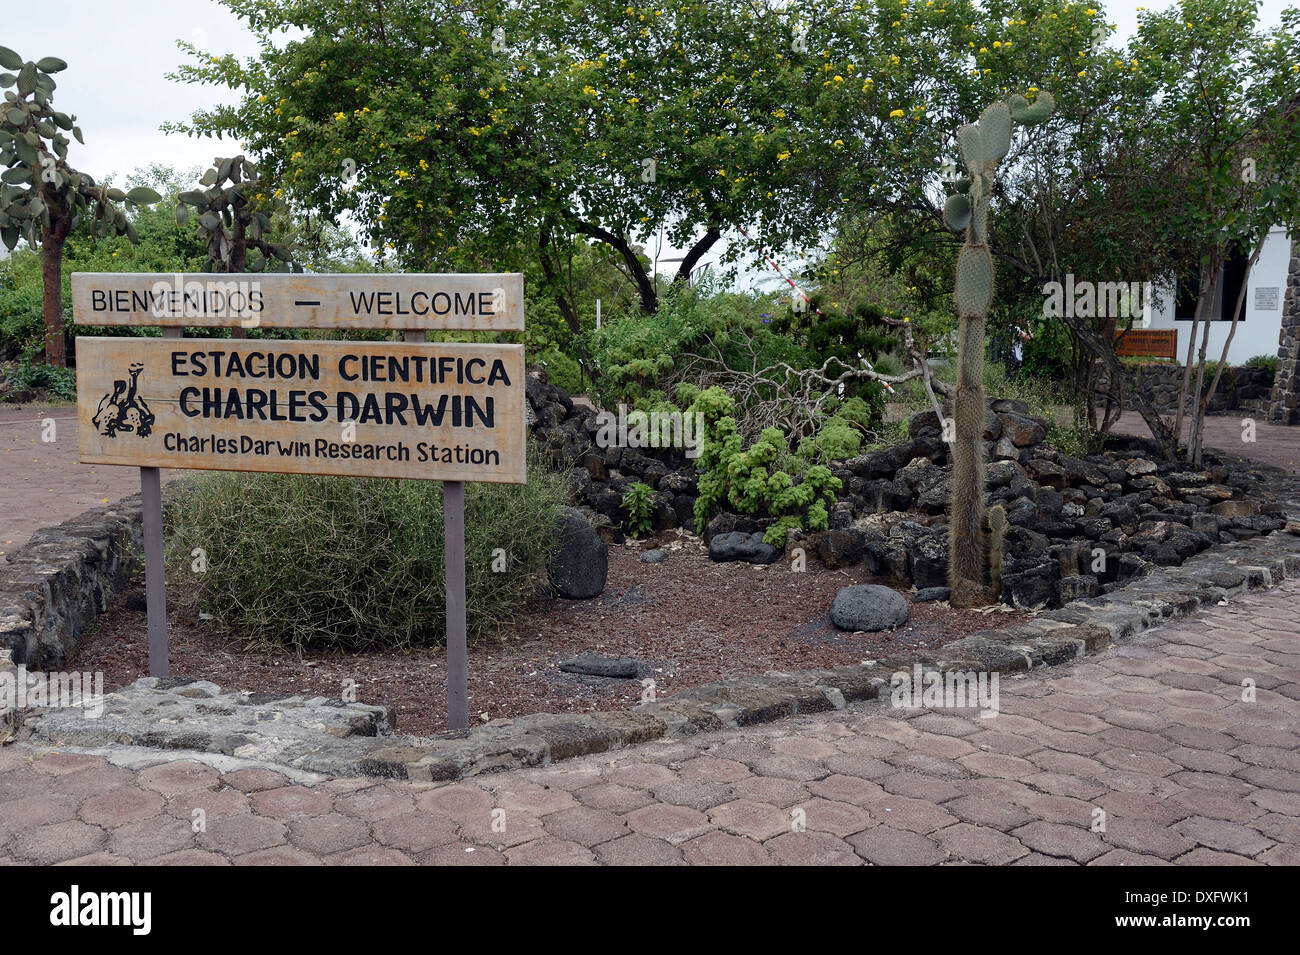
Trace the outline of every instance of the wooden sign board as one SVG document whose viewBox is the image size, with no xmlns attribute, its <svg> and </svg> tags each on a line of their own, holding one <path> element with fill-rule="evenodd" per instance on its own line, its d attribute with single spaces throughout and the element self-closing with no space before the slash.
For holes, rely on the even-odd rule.
<svg viewBox="0 0 1300 955">
<path fill-rule="evenodd" d="M 520 331 L 524 330 L 523 277 L 518 273 L 484 274 L 297 274 L 293 273 L 187 274 L 74 273 L 71 280 L 75 323 L 89 326 L 254 327 L 345 329 L 417 329 Z"/>
<path fill-rule="evenodd" d="M 1120 356 L 1165 358 L 1172 359 L 1176 357 L 1177 343 L 1177 329 L 1133 329 L 1116 334 L 1116 354 Z"/>
<path fill-rule="evenodd" d="M 113 338 L 78 338 L 77 380 L 80 458 L 83 463 L 160 467 L 510 483 L 525 483 L 526 412 L 523 345 L 489 344 L 406 344 L 365 342 Z"/>
</svg>

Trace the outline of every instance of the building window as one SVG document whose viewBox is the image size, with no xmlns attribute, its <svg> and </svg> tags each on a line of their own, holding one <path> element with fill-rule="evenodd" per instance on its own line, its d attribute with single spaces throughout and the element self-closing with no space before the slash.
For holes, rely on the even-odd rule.
<svg viewBox="0 0 1300 955">
<path fill-rule="evenodd" d="M 1233 252 L 1220 272 L 1214 299 L 1207 309 L 1204 317 L 1211 321 L 1233 321 L 1232 310 L 1236 307 L 1243 285 L 1247 280 L 1247 257 Z M 1194 272 L 1186 282 L 1178 282 L 1175 298 L 1175 321 L 1190 321 L 1194 320 L 1200 284 L 1200 275 Z M 1243 298 L 1237 313 L 1238 321 L 1244 319 L 1246 302 Z"/>
</svg>

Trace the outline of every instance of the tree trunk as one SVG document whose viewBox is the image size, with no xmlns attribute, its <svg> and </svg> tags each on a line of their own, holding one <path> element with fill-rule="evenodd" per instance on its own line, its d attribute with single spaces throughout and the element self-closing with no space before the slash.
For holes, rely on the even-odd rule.
<svg viewBox="0 0 1300 955">
<path fill-rule="evenodd" d="M 62 307 L 62 288 L 61 275 L 63 248 L 69 229 L 69 221 L 63 217 L 53 218 L 50 226 L 43 231 L 41 243 L 42 253 L 44 349 L 45 363 L 65 368 L 65 328 Z"/>
<path fill-rule="evenodd" d="M 1130 380 L 1130 375 L 1115 353 L 1113 346 L 1109 346 L 1095 331 L 1084 324 L 1085 320 L 1077 317 L 1064 319 L 1081 341 L 1101 362 L 1111 382 L 1118 382 L 1150 429 L 1163 459 L 1170 460 L 1174 457 L 1177 447 L 1176 437 L 1160 414 L 1151 404 L 1146 394 Z"/>
<path fill-rule="evenodd" d="M 1210 265 L 1203 273 L 1200 279 L 1197 302 L 1190 331 L 1184 369 L 1183 380 L 1179 395 L 1174 431 L 1176 441 L 1181 439 L 1186 400 L 1189 390 L 1196 335 L 1204 313 L 1209 292 L 1217 265 L 1211 252 Z"/>
<path fill-rule="evenodd" d="M 1205 403 L 1201 400 L 1204 387 L 1204 375 L 1208 341 L 1213 319 L 1213 315 L 1205 315 L 1196 371 L 1196 382 L 1191 409 L 1191 416 L 1188 441 L 1186 447 L 1186 458 L 1189 463 L 1195 463 L 1194 449 L 1198 445 L 1203 427 L 1203 418 Z M 1217 269 L 1215 277 L 1211 282 L 1209 298 L 1211 304 L 1218 291 Z M 1211 308 L 1207 303 L 1206 309 Z"/>
<path fill-rule="evenodd" d="M 635 251 L 625 239 L 596 225 L 575 220 L 573 224 L 574 230 L 580 234 L 597 239 L 609 245 L 619 253 L 623 259 L 629 274 L 637 285 L 642 309 L 648 315 L 653 315 L 658 308 L 657 293 L 653 280 L 637 256 Z"/>
<path fill-rule="evenodd" d="M 1219 362 L 1209 388 L 1201 398 L 1201 414 L 1203 419 L 1209 403 L 1216 392 L 1228 359 L 1229 349 L 1235 335 L 1243 308 L 1251 274 L 1267 240 L 1267 233 L 1260 240 L 1247 263 L 1233 312 L 1233 319 L 1223 347 Z M 1192 449 L 1194 463 L 1199 466 L 1202 457 L 1203 441 L 1203 428 L 1198 431 L 1197 440 Z"/>
<path fill-rule="evenodd" d="M 539 235 L 538 250 L 538 259 L 547 283 L 555 292 L 557 305 L 571 333 L 576 336 L 582 333 L 580 318 L 576 306 L 563 287 L 559 268 L 552 260 L 550 250 L 553 246 L 552 235 L 549 227 L 543 227 Z"/>
<path fill-rule="evenodd" d="M 691 273 L 703 256 L 722 237 L 719 228 L 711 227 L 701 239 L 693 246 L 680 263 L 674 282 L 689 282 Z"/>
</svg>

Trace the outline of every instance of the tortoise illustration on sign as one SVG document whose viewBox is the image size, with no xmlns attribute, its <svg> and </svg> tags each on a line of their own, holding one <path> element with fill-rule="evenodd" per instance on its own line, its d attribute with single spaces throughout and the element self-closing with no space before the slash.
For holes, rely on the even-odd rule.
<svg viewBox="0 0 1300 955">
<path fill-rule="evenodd" d="M 143 398 L 137 394 L 137 380 L 144 367 L 141 362 L 129 365 L 129 383 L 122 379 L 115 379 L 112 393 L 102 398 L 92 421 L 98 433 L 113 438 L 120 432 L 134 433 L 141 438 L 146 437 L 151 433 L 155 415 L 148 407 Z"/>
</svg>

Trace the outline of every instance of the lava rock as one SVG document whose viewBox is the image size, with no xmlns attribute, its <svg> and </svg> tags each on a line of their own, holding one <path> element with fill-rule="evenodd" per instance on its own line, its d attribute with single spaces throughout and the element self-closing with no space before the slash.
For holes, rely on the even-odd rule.
<svg viewBox="0 0 1300 955">
<path fill-rule="evenodd" d="M 1056 560 L 1051 559 L 1009 572 L 1004 571 L 1001 577 L 1003 599 L 1016 609 L 1029 610 L 1040 609 L 1050 604 L 1056 596 L 1056 582 L 1059 577 L 1059 565 Z"/>
<path fill-rule="evenodd" d="M 818 551 L 819 556 L 827 568 L 834 568 L 853 565 L 862 561 L 866 550 L 866 534 L 861 528 L 851 527 L 832 528 L 822 535 Z"/>
<path fill-rule="evenodd" d="M 1007 487 L 1017 478 L 1025 478 L 1024 471 L 1015 460 L 999 460 L 992 463 L 987 467 L 986 474 L 987 485 L 991 488 Z"/>
<path fill-rule="evenodd" d="M 694 511 L 697 497 L 687 494 L 676 494 L 673 500 L 673 507 L 677 520 L 678 526 L 694 529 L 696 525 Z"/>
<path fill-rule="evenodd" d="M 908 550 L 901 540 L 878 538 L 868 538 L 864 559 L 864 565 L 868 573 L 873 576 L 901 580 L 908 579 Z"/>
<path fill-rule="evenodd" d="M 899 465 L 890 449 L 881 449 L 851 459 L 845 463 L 848 469 L 858 476 L 868 480 L 892 477 Z"/>
<path fill-rule="evenodd" d="M 862 496 L 870 510 L 880 512 L 902 511 L 911 506 L 913 493 L 903 480 L 868 480 L 862 489 Z"/>
<path fill-rule="evenodd" d="M 1032 459 L 1029 463 L 1029 467 L 1036 477 L 1039 484 L 1058 490 L 1063 490 L 1068 486 L 1069 482 L 1066 470 L 1058 464 L 1044 458 L 1039 457 Z"/>
<path fill-rule="evenodd" d="M 602 677 L 623 678 L 636 678 L 638 671 L 638 664 L 636 660 L 629 658 L 604 657 L 596 654 L 588 653 L 559 663 L 559 669 L 565 672 Z"/>
<path fill-rule="evenodd" d="M 849 527 L 852 523 L 854 518 L 852 502 L 847 500 L 839 500 L 832 507 L 828 519 L 828 528 L 833 529 L 843 529 Z"/>
<path fill-rule="evenodd" d="M 942 425 L 937 414 L 932 410 L 925 410 L 914 414 L 909 417 L 907 430 L 909 437 L 915 437 L 924 429 L 942 430 Z"/>
<path fill-rule="evenodd" d="M 771 564 L 781 557 L 781 551 L 764 541 L 762 533 L 731 532 L 714 536 L 708 543 L 708 556 L 715 562 L 741 561 L 756 564 Z"/>
<path fill-rule="evenodd" d="M 657 492 L 652 499 L 653 504 L 651 518 L 653 530 L 657 532 L 671 529 L 678 526 L 677 516 L 673 503 L 673 495 L 669 492 Z"/>
<path fill-rule="evenodd" d="M 912 581 L 919 589 L 940 588 L 946 584 L 949 558 L 947 533 L 936 533 L 915 539 L 910 548 Z"/>
<path fill-rule="evenodd" d="M 831 622 L 841 630 L 873 632 L 897 627 L 907 620 L 909 613 L 908 601 L 899 593 L 887 587 L 876 585 L 853 585 L 839 589 L 835 597 L 830 612 Z"/>
<path fill-rule="evenodd" d="M 1012 413 L 1024 415 L 1028 415 L 1029 408 L 1027 403 L 1018 399 L 1002 398 L 989 400 L 989 406 L 991 410 L 997 413 Z"/>
<path fill-rule="evenodd" d="M 1014 412 L 1002 412 L 997 414 L 1002 426 L 1002 437 L 1009 440 L 1017 448 L 1024 448 L 1041 443 L 1047 437 L 1048 425 L 1044 419 L 1026 414 Z"/>
<path fill-rule="evenodd" d="M 944 476 L 943 471 L 927 458 L 923 457 L 918 457 L 913 459 L 895 475 L 896 479 L 905 482 L 910 489 L 926 489 L 942 481 Z"/>
<path fill-rule="evenodd" d="M 993 447 L 992 456 L 997 459 L 1018 461 L 1022 455 L 1021 450 L 1012 442 L 1010 438 L 1004 436 L 995 443 Z"/>
<path fill-rule="evenodd" d="M 946 586 L 936 586 L 920 589 L 913 597 L 913 602 L 917 603 L 939 601 L 944 601 L 948 600 L 951 594 L 950 588 Z"/>
<path fill-rule="evenodd" d="M 945 512 L 952 498 L 952 481 L 950 476 L 944 478 L 921 492 L 917 499 L 917 506 L 927 514 L 941 514 Z"/>
<path fill-rule="evenodd" d="M 757 522 L 751 518 L 727 512 L 722 512 L 708 521 L 704 534 L 705 543 L 711 543 L 714 537 L 734 533 L 750 534 L 759 528 Z"/>
<path fill-rule="evenodd" d="M 658 490 L 669 491 L 675 495 L 680 493 L 694 490 L 697 482 L 694 471 L 683 469 L 666 474 L 658 481 Z"/>
<path fill-rule="evenodd" d="M 1254 501 L 1246 499 L 1234 499 L 1222 501 L 1213 505 L 1210 512 L 1221 517 L 1245 517 L 1252 516 L 1258 512 Z"/>
<path fill-rule="evenodd" d="M 1100 585 L 1097 577 L 1090 575 L 1076 575 L 1063 578 L 1056 583 L 1060 601 L 1063 604 L 1073 600 L 1096 596 L 1100 591 Z"/>
<path fill-rule="evenodd" d="M 660 563 L 664 561 L 668 558 L 668 551 L 660 548 L 654 548 L 646 551 L 640 555 L 640 561 L 647 563 Z"/>
<path fill-rule="evenodd" d="M 548 567 L 548 576 L 553 587 L 560 596 L 570 599 L 589 599 L 602 593 L 606 584 L 608 568 L 608 548 L 584 514 L 575 508 L 562 508 L 553 533 L 559 541 L 559 545 Z"/>
</svg>

